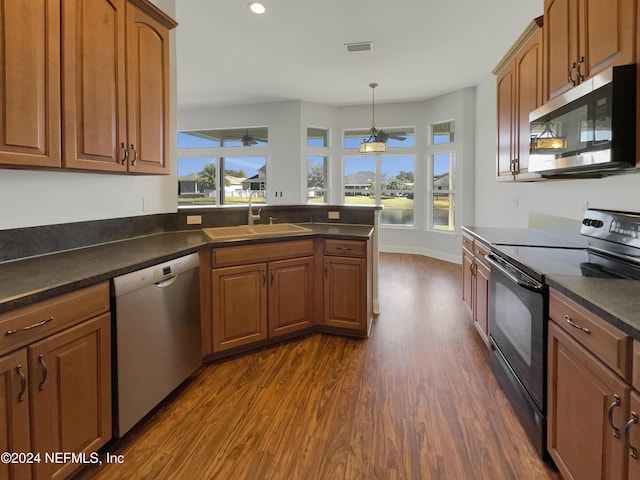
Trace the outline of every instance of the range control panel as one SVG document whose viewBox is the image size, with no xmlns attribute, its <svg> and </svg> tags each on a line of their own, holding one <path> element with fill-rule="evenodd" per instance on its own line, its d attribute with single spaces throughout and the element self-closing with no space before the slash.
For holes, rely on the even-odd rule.
<svg viewBox="0 0 640 480">
<path fill-rule="evenodd" d="M 587 236 L 601 239 L 632 246 L 640 248 L 640 214 L 605 210 L 588 209 L 585 213 L 582 223 L 581 230 L 581 234 Z"/>
</svg>

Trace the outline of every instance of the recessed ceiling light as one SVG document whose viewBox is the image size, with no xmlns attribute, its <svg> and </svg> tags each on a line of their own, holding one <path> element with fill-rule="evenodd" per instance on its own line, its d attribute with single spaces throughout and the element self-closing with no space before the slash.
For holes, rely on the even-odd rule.
<svg viewBox="0 0 640 480">
<path fill-rule="evenodd" d="M 248 8 L 254 13 L 257 14 L 263 14 L 266 12 L 266 8 L 263 3 L 257 2 L 252 2 L 248 4 Z"/>
</svg>

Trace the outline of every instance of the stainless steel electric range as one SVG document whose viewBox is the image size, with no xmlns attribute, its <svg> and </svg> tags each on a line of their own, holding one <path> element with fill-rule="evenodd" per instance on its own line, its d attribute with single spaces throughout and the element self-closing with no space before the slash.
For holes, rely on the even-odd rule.
<svg viewBox="0 0 640 480">
<path fill-rule="evenodd" d="M 505 245 L 494 242 L 487 258 L 492 265 L 490 285 L 490 337 L 492 346 L 491 367 L 517 413 L 523 426 L 542 457 L 546 457 L 546 416 L 548 288 L 545 277 L 549 275 L 561 275 L 640 280 L 640 214 L 590 209 L 585 212 L 580 232 L 585 240 L 584 245 L 550 237 L 536 244 Z"/>
</svg>

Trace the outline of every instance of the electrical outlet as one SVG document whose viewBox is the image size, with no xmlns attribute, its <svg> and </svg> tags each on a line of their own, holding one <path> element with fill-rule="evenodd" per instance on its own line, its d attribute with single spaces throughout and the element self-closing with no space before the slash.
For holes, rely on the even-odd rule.
<svg viewBox="0 0 640 480">
<path fill-rule="evenodd" d="M 143 197 L 142 199 L 143 207 L 143 211 L 148 212 L 153 210 L 153 204 L 152 200 L 148 197 Z"/>
<path fill-rule="evenodd" d="M 200 215 L 188 215 L 187 218 L 187 224 L 190 225 L 198 225 L 202 224 L 202 216 Z"/>
<path fill-rule="evenodd" d="M 338 211 L 329 211 L 328 214 L 328 219 L 333 220 L 339 220 L 340 218 L 340 212 Z"/>
</svg>

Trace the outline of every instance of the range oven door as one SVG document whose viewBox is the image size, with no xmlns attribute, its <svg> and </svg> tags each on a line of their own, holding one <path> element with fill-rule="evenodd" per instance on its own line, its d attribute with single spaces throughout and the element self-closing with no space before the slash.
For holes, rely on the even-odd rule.
<svg viewBox="0 0 640 480">
<path fill-rule="evenodd" d="M 546 286 L 536 281 L 495 254 L 490 254 L 487 258 L 492 266 L 490 281 L 490 334 L 492 342 L 540 411 L 545 412 L 546 324 L 545 311 Z"/>
</svg>

